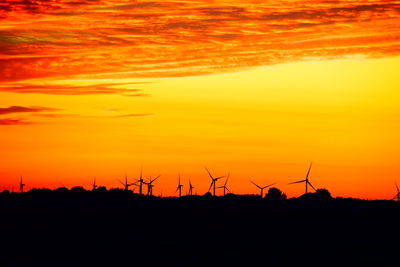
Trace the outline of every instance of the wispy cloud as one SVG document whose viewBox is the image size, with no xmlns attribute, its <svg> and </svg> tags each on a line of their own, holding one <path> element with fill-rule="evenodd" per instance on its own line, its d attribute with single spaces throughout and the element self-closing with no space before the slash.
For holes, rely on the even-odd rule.
<svg viewBox="0 0 400 267">
<path fill-rule="evenodd" d="M 139 117 L 152 116 L 155 114 L 148 113 L 144 113 L 142 114 L 127 114 L 112 116 L 109 117 L 112 118 L 124 118 L 135 117 Z"/>
<path fill-rule="evenodd" d="M 15 113 L 25 113 L 40 112 L 57 111 L 58 109 L 51 108 L 45 107 L 32 107 L 14 106 L 9 106 L 11 107 L 4 108 L 0 108 L 0 115 Z"/>
<path fill-rule="evenodd" d="M 21 93 L 39 93 L 43 94 L 64 95 L 78 95 L 101 94 L 117 94 L 134 97 L 138 97 L 149 96 L 146 94 L 140 89 L 119 88 L 127 83 L 109 84 L 104 84 L 84 85 L 80 86 L 72 85 L 41 84 L 27 83 L 6 83 L 0 86 L 0 91 L 6 92 Z"/>
<path fill-rule="evenodd" d="M 8 118 L 4 119 L 0 119 L 0 126 L 18 125 L 23 125 L 32 124 L 29 122 L 24 120 L 16 119 L 11 119 Z"/>
<path fill-rule="evenodd" d="M 0 3 L 0 81 L 11 83 L 30 79 L 84 77 L 109 78 L 137 78 L 174 77 L 232 71 L 257 66 L 310 59 L 324 59 L 339 58 L 356 54 L 371 57 L 400 55 L 400 1 L 373 0 L 369 1 L 353 0 L 349 1 L 303 0 L 296 1 L 290 0 L 258 1 L 220 0 L 216 1 L 200 0 L 163 1 L 85 0 L 74 1 L 20 0 L 7 0 Z M 31 88 L 27 86 L 23 88 L 1 86 L 0 91 L 55 93 L 69 94 L 89 93 L 122 93 L 115 88 L 100 85 L 96 88 Z"/>
</svg>

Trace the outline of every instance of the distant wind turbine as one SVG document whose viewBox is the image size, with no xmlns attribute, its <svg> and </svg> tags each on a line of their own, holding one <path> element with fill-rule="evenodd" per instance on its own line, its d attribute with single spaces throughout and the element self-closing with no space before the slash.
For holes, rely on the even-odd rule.
<svg viewBox="0 0 400 267">
<path fill-rule="evenodd" d="M 23 179 L 21 174 L 20 179 L 20 186 L 19 184 L 20 193 L 23 193 L 24 192 L 24 188 L 25 184 L 23 183 Z"/>
<path fill-rule="evenodd" d="M 96 183 L 96 176 L 93 181 L 92 191 L 96 190 L 98 187 Z"/>
<path fill-rule="evenodd" d="M 191 196 L 193 195 L 193 189 L 195 188 L 192 184 L 190 178 L 189 181 L 189 188 L 188 195 Z"/>
<path fill-rule="evenodd" d="M 400 190 L 396 182 L 395 185 L 397 190 L 397 194 L 393 197 L 393 199 L 398 201 L 399 203 L 400 201 Z"/>
<path fill-rule="evenodd" d="M 262 199 L 263 195 L 263 190 L 275 184 L 276 183 L 273 183 L 263 187 L 258 185 L 252 181 L 250 179 L 250 182 L 256 186 L 256 187 L 260 189 L 260 196 Z"/>
<path fill-rule="evenodd" d="M 227 177 L 223 186 L 217 187 L 219 188 L 223 188 L 223 193 L 224 197 L 226 195 L 226 191 L 228 191 L 230 193 L 232 192 L 228 189 L 227 185 L 230 175 L 230 173 L 228 173 Z"/>
<path fill-rule="evenodd" d="M 181 197 L 181 193 L 183 185 L 181 183 L 180 178 L 180 174 L 178 174 L 178 185 L 176 189 L 175 193 L 179 191 L 179 197 Z"/>
<path fill-rule="evenodd" d="M 130 189 L 128 188 L 134 184 L 132 184 L 128 183 L 128 178 L 126 174 L 125 175 L 125 182 L 120 181 L 122 180 L 117 180 L 124 186 L 124 190 L 127 191 Z"/>
<path fill-rule="evenodd" d="M 143 168 L 141 166 L 140 178 L 135 182 L 137 183 L 138 181 L 139 185 L 138 185 L 139 187 L 139 195 L 142 195 L 142 191 L 144 182 L 143 178 L 142 173 Z"/>
<path fill-rule="evenodd" d="M 312 161 L 310 165 L 305 179 L 303 180 L 298 181 L 290 183 L 288 184 L 304 183 L 305 183 L 305 192 L 307 195 L 308 191 L 308 185 L 311 186 L 316 192 L 316 190 L 313 185 L 309 182 L 309 177 L 310 171 L 312 167 Z"/>
<path fill-rule="evenodd" d="M 162 175 L 158 175 L 157 177 L 153 179 L 152 180 L 151 176 L 148 182 L 142 182 L 147 185 L 147 195 L 148 195 L 152 196 L 153 194 L 153 186 L 154 188 L 153 182 L 154 182 Z"/>
<path fill-rule="evenodd" d="M 206 166 L 205 168 L 212 181 L 208 190 L 208 193 L 213 187 L 213 196 L 216 196 L 216 182 L 220 179 L 224 177 L 225 176 L 216 177 L 214 178 L 211 174 L 209 170 L 208 170 Z"/>
</svg>

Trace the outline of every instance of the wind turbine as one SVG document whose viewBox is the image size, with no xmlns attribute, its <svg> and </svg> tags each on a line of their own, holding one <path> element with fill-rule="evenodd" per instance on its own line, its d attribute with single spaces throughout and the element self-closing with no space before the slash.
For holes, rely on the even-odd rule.
<svg viewBox="0 0 400 267">
<path fill-rule="evenodd" d="M 129 185 L 127 176 L 125 173 L 125 182 L 123 182 L 119 180 L 118 181 L 124 186 L 124 190 L 127 191 L 130 189 L 128 188 L 134 184 L 130 184 Z"/>
<path fill-rule="evenodd" d="M 219 188 L 223 188 L 223 193 L 224 197 L 226 195 L 226 191 L 228 191 L 230 193 L 232 192 L 228 189 L 227 185 L 230 174 L 229 172 L 226 179 L 226 180 L 223 186 L 217 187 Z"/>
<path fill-rule="evenodd" d="M 216 182 L 220 179 L 224 177 L 225 176 L 216 177 L 214 178 L 211 174 L 207 168 L 206 166 L 205 168 L 209 175 L 212 181 L 208 190 L 208 193 L 213 187 L 213 196 L 216 196 Z"/>
<path fill-rule="evenodd" d="M 276 183 L 273 183 L 263 187 L 258 185 L 252 181 L 250 179 L 250 182 L 260 189 L 260 196 L 262 199 L 263 195 L 263 190 L 275 184 Z"/>
<path fill-rule="evenodd" d="M 195 188 L 192 184 L 190 178 L 189 181 L 189 188 L 188 195 L 192 196 L 193 194 L 193 189 Z"/>
<path fill-rule="evenodd" d="M 144 182 L 142 183 L 146 184 L 148 189 L 147 194 L 148 195 L 152 196 L 153 192 L 152 190 L 154 186 L 153 183 L 153 182 L 157 180 L 161 175 L 158 175 L 157 177 L 153 179 L 152 180 L 151 176 L 148 182 Z"/>
<path fill-rule="evenodd" d="M 307 195 L 308 191 L 308 185 L 311 186 L 316 192 L 316 190 L 313 186 L 309 181 L 308 176 L 309 178 L 310 171 L 312 167 L 312 161 L 310 165 L 305 179 L 303 180 L 298 181 L 290 183 L 288 184 L 304 183 L 305 183 L 305 192 Z"/>
<path fill-rule="evenodd" d="M 142 174 L 142 169 L 144 168 L 141 168 L 140 178 L 136 181 L 136 183 L 139 182 L 139 195 L 142 195 L 142 190 L 144 182 Z"/>
<path fill-rule="evenodd" d="M 23 183 L 23 179 L 21 174 L 20 179 L 20 183 L 19 187 L 20 193 L 23 193 L 24 192 L 24 188 L 25 184 Z"/>
<path fill-rule="evenodd" d="M 397 190 L 397 194 L 391 199 L 396 199 L 399 203 L 400 201 L 400 190 L 396 182 L 395 185 Z"/>
<path fill-rule="evenodd" d="M 175 193 L 179 191 L 179 197 L 181 197 L 181 193 L 183 185 L 180 183 L 180 174 L 178 174 L 178 185 L 176 189 Z"/>
<path fill-rule="evenodd" d="M 93 182 L 92 191 L 96 190 L 98 187 L 96 183 L 96 177 L 95 177 Z"/>
</svg>

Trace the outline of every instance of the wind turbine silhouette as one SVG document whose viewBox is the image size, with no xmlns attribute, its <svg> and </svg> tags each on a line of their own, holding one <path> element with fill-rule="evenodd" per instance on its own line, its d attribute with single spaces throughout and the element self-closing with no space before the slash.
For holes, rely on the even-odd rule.
<svg viewBox="0 0 400 267">
<path fill-rule="evenodd" d="M 260 189 L 260 196 L 262 199 L 263 195 L 263 190 L 275 184 L 276 183 L 273 183 L 263 187 L 258 185 L 252 181 L 250 179 L 250 182 L 256 186 L 256 187 Z"/>
<path fill-rule="evenodd" d="M 303 180 L 298 181 L 290 183 L 288 184 L 304 183 L 305 183 L 305 192 L 307 195 L 308 191 L 308 185 L 310 185 L 316 192 L 316 190 L 312 184 L 310 183 L 308 178 L 310 173 L 310 171 L 312 167 L 312 161 L 310 165 L 305 179 Z"/>
<path fill-rule="evenodd" d="M 396 199 L 399 203 L 400 201 L 400 190 L 396 182 L 395 185 L 397 190 L 397 194 L 391 199 Z"/>
<path fill-rule="evenodd" d="M 127 176 L 125 173 L 125 182 L 123 182 L 119 180 L 118 181 L 124 186 L 124 190 L 127 191 L 130 189 L 128 188 L 134 184 L 130 184 L 129 185 Z"/>
<path fill-rule="evenodd" d="M 176 189 L 175 193 L 179 191 L 179 197 L 181 197 L 181 193 L 183 185 L 181 184 L 180 179 L 180 174 L 178 174 L 178 185 Z"/>
<path fill-rule="evenodd" d="M 142 173 L 143 168 L 141 166 L 141 170 L 140 177 L 136 182 L 136 183 L 139 182 L 139 195 L 142 195 L 142 190 L 144 182 L 143 178 Z"/>
<path fill-rule="evenodd" d="M 212 181 L 208 190 L 208 193 L 213 187 L 213 196 L 216 196 L 216 182 L 220 179 L 224 177 L 225 176 L 216 177 L 214 178 L 211 174 L 209 170 L 208 170 L 206 166 L 205 168 L 209 175 Z"/>
<path fill-rule="evenodd" d="M 228 188 L 227 186 L 228 180 L 230 176 L 230 173 L 228 173 L 226 180 L 223 186 L 217 187 L 219 188 L 223 188 L 223 193 L 224 197 L 226 195 L 226 191 L 228 191 L 230 194 L 231 192 Z"/>
<path fill-rule="evenodd" d="M 147 195 L 148 195 L 152 196 L 153 192 L 153 190 L 152 192 L 154 186 L 153 183 L 153 182 L 157 180 L 161 175 L 158 175 L 157 177 L 153 179 L 152 180 L 151 176 L 148 182 L 142 182 L 147 185 L 147 190 L 148 188 Z"/>
<path fill-rule="evenodd" d="M 96 183 L 96 177 L 94 177 L 93 186 L 92 187 L 92 191 L 96 190 L 98 187 Z"/>
<path fill-rule="evenodd" d="M 192 184 L 190 178 L 189 181 L 189 188 L 188 195 L 191 196 L 193 195 L 193 189 L 195 188 Z"/>
<path fill-rule="evenodd" d="M 19 187 L 20 193 L 23 193 L 24 192 L 24 188 L 25 184 L 23 183 L 23 179 L 21 174 L 20 179 L 20 183 Z"/>
</svg>

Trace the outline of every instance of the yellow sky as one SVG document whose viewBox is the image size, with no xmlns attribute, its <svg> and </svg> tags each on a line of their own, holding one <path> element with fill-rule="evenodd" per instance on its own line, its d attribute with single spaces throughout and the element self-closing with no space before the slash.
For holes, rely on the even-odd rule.
<svg viewBox="0 0 400 267">
<path fill-rule="evenodd" d="M 326 60 L 275 65 L 226 74 L 160 79 L 118 79 L 121 88 L 138 89 L 150 96 L 136 97 L 110 94 L 76 95 L 23 94 L 0 92 L 1 104 L 18 102 L 18 106 L 35 107 L 40 106 L 61 109 L 54 112 L 13 114 L 13 119 L 28 120 L 31 124 L 2 127 L 0 131 L 0 156 L 2 163 L 0 170 L 2 188 L 17 187 L 19 174 L 24 175 L 27 187 L 50 187 L 82 185 L 89 188 L 92 177 L 97 176 L 98 183 L 114 188 L 127 172 L 129 177 L 136 178 L 142 165 L 145 176 L 163 174 L 154 190 L 155 194 L 173 195 L 179 171 L 184 179 L 191 178 L 198 193 L 205 193 L 210 183 L 203 166 L 208 166 L 217 176 L 231 172 L 230 189 L 236 193 L 258 193 L 256 189 L 248 180 L 266 184 L 273 183 L 291 197 L 303 193 L 303 185 L 286 185 L 305 176 L 309 162 L 315 162 L 310 178 L 315 187 L 329 189 L 334 196 L 347 196 L 367 198 L 388 198 L 395 194 L 394 181 L 399 180 L 400 166 L 397 155 L 400 145 L 398 134 L 400 130 L 399 117 L 400 57 L 369 59 L 355 56 L 344 60 Z M 88 85 L 97 81 L 87 80 L 58 80 L 58 84 Z"/>
</svg>

